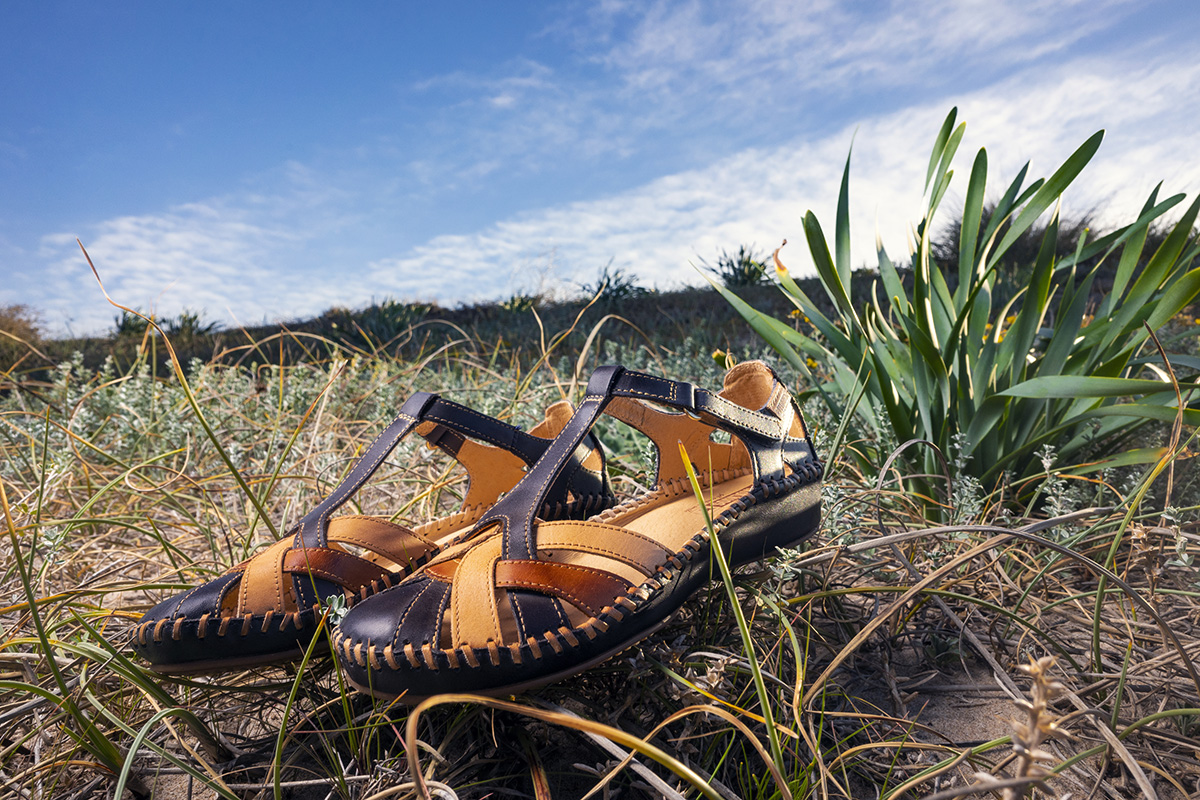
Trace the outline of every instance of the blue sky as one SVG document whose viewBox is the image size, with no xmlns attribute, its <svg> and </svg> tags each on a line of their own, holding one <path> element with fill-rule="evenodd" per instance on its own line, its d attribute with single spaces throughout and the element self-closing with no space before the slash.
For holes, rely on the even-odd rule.
<svg viewBox="0 0 1200 800">
<path fill-rule="evenodd" d="M 995 183 L 1011 178 L 1027 159 L 1036 175 L 1047 174 L 1093 131 L 1107 128 L 1105 145 L 1068 197 L 1066 213 L 1094 210 L 1104 222 L 1126 221 L 1159 179 L 1170 192 L 1200 190 L 1200 8 L 1193 2 L 1043 0 L 1039 2 L 627 2 L 342 3 L 53 2 L 4 5 L 0 24 L 0 303 L 32 305 L 51 332 L 92 333 L 110 327 L 113 317 L 73 240 L 82 239 L 116 300 L 167 315 L 188 307 L 227 324 L 297 319 L 336 305 L 356 307 L 387 297 L 455 304 L 539 290 L 568 295 L 610 261 L 663 289 L 700 280 L 691 264 L 744 243 L 766 250 L 789 237 L 786 261 L 805 269 L 800 220 L 810 207 L 830 226 L 840 171 L 853 138 L 852 216 L 854 260 L 870 259 L 877 230 L 893 255 L 904 255 L 908 226 L 917 220 L 928 149 L 944 114 L 956 104 L 969 129 L 957 164 L 964 177 L 975 148 L 987 145 Z"/>
</svg>

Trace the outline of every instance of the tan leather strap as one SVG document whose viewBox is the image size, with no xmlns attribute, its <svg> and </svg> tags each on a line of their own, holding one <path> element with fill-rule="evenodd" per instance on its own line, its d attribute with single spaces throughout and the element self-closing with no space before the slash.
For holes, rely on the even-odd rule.
<svg viewBox="0 0 1200 800">
<path fill-rule="evenodd" d="M 406 527 L 379 517 L 355 515 L 335 517 L 329 523 L 328 536 L 331 541 L 358 546 L 384 557 L 397 566 L 413 565 L 436 545 L 435 541 Z"/>
<path fill-rule="evenodd" d="M 587 553 L 603 556 L 628 565 L 649 576 L 673 551 L 650 537 L 632 530 L 596 522 L 558 521 L 539 523 L 538 530 L 539 555 L 560 550 Z"/>
<path fill-rule="evenodd" d="M 503 639 L 497 594 L 493 581 L 495 567 L 501 556 L 502 541 L 500 537 L 491 537 L 467 551 L 458 565 L 453 580 L 453 592 L 451 598 L 451 636 L 454 643 L 481 646 L 490 641 L 502 644 Z"/>
<path fill-rule="evenodd" d="M 290 576 L 285 579 L 281 565 L 292 543 L 291 537 L 285 537 L 246 563 L 240 582 L 238 602 L 238 614 L 250 612 L 260 614 L 272 610 L 278 613 L 297 610 Z"/>
</svg>

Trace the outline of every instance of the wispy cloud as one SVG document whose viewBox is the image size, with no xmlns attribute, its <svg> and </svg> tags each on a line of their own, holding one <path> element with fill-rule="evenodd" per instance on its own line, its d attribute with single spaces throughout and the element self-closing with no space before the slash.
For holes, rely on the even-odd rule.
<svg viewBox="0 0 1200 800">
<path fill-rule="evenodd" d="M 102 222 L 86 236 L 85 245 L 98 267 L 108 292 L 120 302 L 147 310 L 155 308 L 165 313 L 187 308 L 223 314 L 227 308 L 241 306 L 245 311 L 246 289 L 256 292 L 278 280 L 271 272 L 279 268 L 278 256 L 297 244 L 297 232 L 247 221 L 245 210 L 209 203 L 193 203 L 160 214 L 122 217 Z M 51 323 L 84 333 L 94 331 L 113 317 L 71 234 L 57 234 L 44 237 L 40 254 L 48 266 L 40 277 L 41 293 L 51 298 L 46 311 Z M 26 276 L 24 291 L 31 291 L 32 276 Z"/>
<path fill-rule="evenodd" d="M 507 284 L 512 265 L 546 263 L 544 253 L 553 252 L 560 279 L 573 283 L 588 280 L 608 259 L 648 281 L 665 285 L 698 280 L 689 263 L 740 243 L 755 242 L 766 248 L 787 237 L 801 244 L 801 215 L 811 207 L 830 228 L 840 173 L 852 136 L 855 142 L 851 175 L 853 251 L 856 264 L 873 260 L 876 225 L 894 257 L 904 257 L 907 228 L 918 221 L 926 152 L 952 100 L 944 98 L 899 112 L 868 118 L 816 141 L 800 138 L 774 148 L 749 149 L 702 169 L 685 171 L 612 196 L 512 217 L 473 234 L 437 237 L 404 255 L 373 262 L 372 282 L 398 293 L 410 288 L 425 296 L 453 297 L 462 290 L 464 275 L 477 295 L 493 295 Z M 1200 190 L 1200 165 L 1182 164 L 1179 156 L 1192 133 L 1190 116 L 1182 110 L 1200 103 L 1200 66 L 1163 63 L 1147 68 L 1093 58 L 1018 76 L 961 98 L 961 117 L 969 127 L 959 158 L 960 183 L 976 148 L 988 144 L 994 183 L 1010 180 L 1026 160 L 1032 160 L 1033 175 L 1047 175 L 1093 132 L 1107 123 L 1112 129 L 1100 154 L 1068 196 L 1068 214 L 1097 210 L 1101 221 L 1113 225 L 1130 219 L 1159 177 L 1168 179 L 1167 191 Z M 787 259 L 801 269 L 809 262 L 802 245 L 791 248 Z"/>
<path fill-rule="evenodd" d="M 627 174 L 636 174 L 639 161 L 668 164 L 671 171 L 694 167 L 746 146 L 768 147 L 789 141 L 795 135 L 822 136 L 840 127 L 847 117 L 864 119 L 908 104 L 943 98 L 950 91 L 975 91 L 1031 65 L 1062 58 L 1090 35 L 1120 26 L 1124 17 L 1144 7 L 1129 0 L 1046 0 L 1033 14 L 1023 0 L 931 0 L 919 4 L 879 3 L 870 8 L 827 0 L 802 3 L 768 0 L 608 2 L 579 6 L 548 27 L 544 37 L 567 43 L 575 61 L 555 69 L 525 58 L 500 65 L 495 72 L 452 72 L 415 84 L 416 92 L 447 91 L 449 100 L 424 120 L 429 138 L 438 143 L 417 159 L 419 168 L 456 187 L 477 173 L 475 163 L 490 163 L 507 177 L 555 171 L 564 158 L 600 171 L 619 161 Z"/>
<path fill-rule="evenodd" d="M 671 108 L 688 108 L 687 98 L 719 88 L 727 100 L 774 98 L 780 102 L 816 95 L 901 86 L 911 89 L 926 80 L 944 84 L 947 66 L 956 80 L 975 73 L 985 79 L 996 68 L 1012 70 L 1049 53 L 1061 51 L 1100 29 L 1118 24 L 1122 16 L 1139 8 L 1129 0 L 1051 0 L 1039 4 L 1036 14 L 1021 0 L 936 0 L 915 4 L 879 3 L 873 10 L 827 0 L 804 3 L 764 0 L 678 3 L 661 1 L 652 3 L 607 3 L 590 10 L 592 26 L 581 26 L 582 30 L 612 31 L 615 26 L 629 25 L 629 34 L 618 38 L 597 58 L 621 76 L 631 89 L 648 93 Z M 600 37 L 602 44 L 612 41 L 611 32 Z"/>
</svg>

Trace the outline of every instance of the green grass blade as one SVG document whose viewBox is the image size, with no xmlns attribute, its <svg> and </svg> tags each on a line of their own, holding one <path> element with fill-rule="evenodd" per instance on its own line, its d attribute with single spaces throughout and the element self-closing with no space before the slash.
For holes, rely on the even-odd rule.
<svg viewBox="0 0 1200 800">
<path fill-rule="evenodd" d="M 1096 312 L 1102 318 L 1110 317 L 1114 309 L 1114 304 L 1120 300 L 1137 266 L 1149 232 L 1150 219 L 1143 225 L 1139 224 L 1142 218 L 1155 207 L 1155 200 L 1162 185 L 1161 181 L 1153 190 L 1142 209 L 1138 221 L 1131 226 L 1113 277 L 1112 288 Z"/>
<path fill-rule="evenodd" d="M 1103 131 L 1099 131 L 1082 144 L 1067 160 L 1037 191 L 1018 215 L 992 254 L 989 263 L 994 263 L 1012 244 L 1023 233 L 1053 204 L 1095 154 L 1103 138 Z"/>
<path fill-rule="evenodd" d="M 1159 421 L 1169 423 L 1174 423 L 1180 412 L 1178 408 L 1162 403 L 1133 402 L 1108 405 L 1085 412 L 1083 416 L 1088 418 L 1099 417 L 1126 417 Z M 1200 410 L 1184 408 L 1182 412 L 1185 425 L 1193 426 L 1200 426 Z"/>
<path fill-rule="evenodd" d="M 1000 392 L 1003 396 L 1046 399 L 1051 398 L 1065 399 L 1132 396 L 1170 390 L 1170 382 L 1141 379 L 1067 375 L 1035 377 Z M 1181 388 L 1187 389 L 1200 388 L 1200 384 L 1181 384 Z"/>
<path fill-rule="evenodd" d="M 1200 207 L 1199 194 L 1142 270 L 1133 280 L 1129 288 L 1127 297 L 1118 311 L 1101 345 L 1105 350 L 1134 329 L 1140 327 L 1143 320 L 1147 319 L 1152 311 L 1148 302 L 1159 287 L 1166 283 L 1172 271 L 1187 265 L 1177 263 L 1192 233 Z"/>
<path fill-rule="evenodd" d="M 1076 339 L 1080 331 L 1085 313 L 1091 299 L 1091 290 L 1097 273 L 1093 270 L 1084 280 L 1067 307 L 1059 316 L 1049 343 L 1038 367 L 1039 372 L 1052 375 L 1061 373 L 1076 344 Z"/>
<path fill-rule="evenodd" d="M 880 239 L 877 234 L 876 243 L 879 275 L 889 304 L 897 314 L 903 314 L 910 313 L 910 308 L 907 302 L 907 295 L 898 271 L 886 252 Z"/>
<path fill-rule="evenodd" d="M 982 275 L 976 272 L 977 251 L 986 185 L 988 164 L 986 149 L 980 148 L 974 161 L 964 202 L 964 208 L 960 229 L 959 252 L 959 285 L 956 291 L 957 307 L 961 311 L 975 280 L 981 279 Z"/>
<path fill-rule="evenodd" d="M 957 114 L 957 107 L 951 109 L 944 121 L 937 135 L 931 154 L 925 182 L 925 190 L 928 190 L 938 165 L 942 159 L 942 155 L 953 130 Z"/>
<path fill-rule="evenodd" d="M 1010 384 L 1016 384 L 1025 376 L 1028 364 L 1026 356 L 1033 348 L 1034 340 L 1048 312 L 1054 268 L 1054 260 L 1058 230 L 1058 208 L 1056 208 L 1044 234 L 1030 283 L 1025 293 L 1015 321 L 1000 346 L 999 362 L 1010 370 Z"/>
<path fill-rule="evenodd" d="M 754 641 L 737 596 L 730 567 L 723 551 L 719 536 L 713 525 L 703 492 L 691 461 L 682 442 L 679 447 L 681 457 L 709 533 L 713 556 L 719 568 L 722 581 L 738 626 L 746 656 L 751 671 L 770 742 L 772 759 L 780 770 L 784 769 L 783 751 L 776 728 L 771 700 L 759 667 Z M 781 790 L 788 794 L 786 786 L 780 786 Z"/>
<path fill-rule="evenodd" d="M 1173 319 L 1185 308 L 1195 302 L 1200 293 L 1200 267 L 1190 271 L 1179 277 L 1156 301 L 1145 323 L 1150 329 L 1155 330 L 1165 325 Z"/>
<path fill-rule="evenodd" d="M 726 301 L 730 303 L 761 337 L 796 369 L 800 371 L 811 381 L 812 375 L 807 365 L 785 338 L 781 328 L 788 327 L 779 321 L 756 310 L 730 290 L 706 275 L 707 279 Z"/>
<path fill-rule="evenodd" d="M 830 255 L 826 241 L 818 220 L 810 210 L 805 216 L 803 223 L 806 237 L 812 258 L 822 284 L 838 312 L 847 321 L 852 320 L 855 326 L 861 328 L 857 313 L 850 298 L 848 281 L 844 281 Z"/>
<path fill-rule="evenodd" d="M 849 180 L 852 146 L 845 163 L 838 198 L 835 225 L 835 265 L 841 282 L 846 286 L 850 285 L 851 270 L 849 204 Z"/>
<path fill-rule="evenodd" d="M 986 271 L 991 259 L 987 257 L 995 248 L 996 243 L 995 239 L 1002 224 L 1007 221 L 1013 210 L 1019 192 L 1027 175 L 1030 164 L 1026 162 L 993 208 L 984 231 L 980 239 L 984 245 L 978 256 L 981 271 Z M 1040 186 L 1040 182 L 1034 182 L 1031 186 Z"/>
</svg>

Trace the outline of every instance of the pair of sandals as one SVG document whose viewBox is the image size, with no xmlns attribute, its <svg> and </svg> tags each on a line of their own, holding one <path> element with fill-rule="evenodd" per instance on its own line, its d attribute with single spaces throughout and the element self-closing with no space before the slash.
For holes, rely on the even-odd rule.
<svg viewBox="0 0 1200 800">
<path fill-rule="evenodd" d="M 281 662 L 299 657 L 317 629 L 324 599 L 344 595 L 350 608 L 332 633 L 332 647 L 352 685 L 375 696 L 413 702 L 443 692 L 512 694 L 581 672 L 618 653 L 659 628 L 712 574 L 710 532 L 688 478 L 680 443 L 694 464 L 723 553 L 736 567 L 808 538 L 819 526 L 821 467 L 794 399 L 764 363 L 751 361 L 731 368 L 720 393 L 612 365 L 595 370 L 577 410 L 564 401 L 550 406 L 542 423 L 527 432 L 424 391 L 413 395 L 330 495 L 295 525 L 280 541 L 212 581 L 155 605 L 135 628 L 134 648 L 161 673 L 189 673 Z M 469 474 L 468 489 L 460 512 L 410 529 L 373 515 L 331 515 L 363 485 L 401 439 L 414 432 L 459 461 Z M 659 450 L 657 482 L 650 493 L 618 503 L 606 476 L 603 452 L 591 429 L 604 413 L 644 433 Z M 730 434 L 728 443 L 713 440 L 717 430 Z"/>
</svg>

